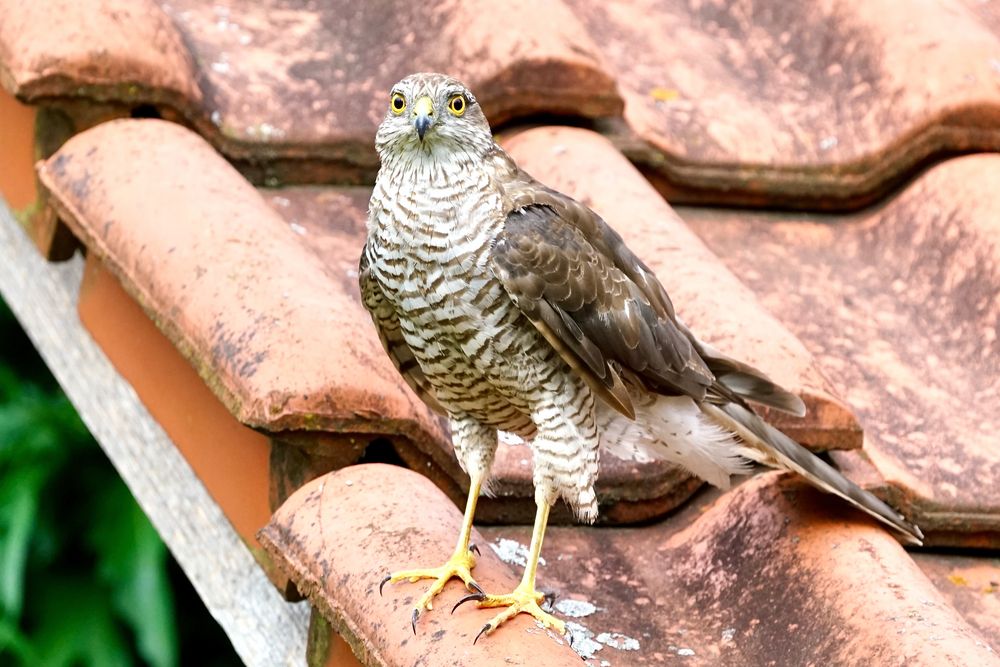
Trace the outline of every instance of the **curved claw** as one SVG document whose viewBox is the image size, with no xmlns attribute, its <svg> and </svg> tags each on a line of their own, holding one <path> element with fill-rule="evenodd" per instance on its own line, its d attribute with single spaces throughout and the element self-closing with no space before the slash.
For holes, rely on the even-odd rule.
<svg viewBox="0 0 1000 667">
<path fill-rule="evenodd" d="M 420 610 L 418 608 L 414 608 L 412 613 L 411 620 L 411 624 L 412 630 L 414 635 L 416 635 L 416 623 L 418 618 L 420 614 Z"/>
<path fill-rule="evenodd" d="M 463 604 L 470 601 L 475 600 L 479 601 L 485 599 L 486 595 L 481 590 L 478 592 L 472 593 L 465 596 L 458 601 L 453 607 L 451 613 L 453 614 L 456 609 Z"/>
<path fill-rule="evenodd" d="M 468 550 L 473 553 L 474 553 L 478 556 L 482 555 L 481 554 L 478 545 L 474 544 L 470 545 Z"/>
<path fill-rule="evenodd" d="M 389 582 L 392 577 L 391 573 L 382 579 L 379 586 L 379 592 L 381 597 L 383 593 L 383 591 L 384 585 Z"/>
<path fill-rule="evenodd" d="M 484 633 L 488 633 L 491 629 L 491 623 L 486 623 L 476 636 L 473 643 L 475 645 L 478 640 Z"/>
<path fill-rule="evenodd" d="M 476 593 L 484 597 L 486 596 L 485 591 L 481 588 L 479 584 L 473 580 L 471 580 L 467 583 L 467 587 Z"/>
</svg>

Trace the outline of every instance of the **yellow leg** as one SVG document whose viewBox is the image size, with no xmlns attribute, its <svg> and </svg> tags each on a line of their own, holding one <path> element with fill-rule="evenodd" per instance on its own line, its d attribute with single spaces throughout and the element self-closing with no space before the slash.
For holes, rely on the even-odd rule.
<svg viewBox="0 0 1000 667">
<path fill-rule="evenodd" d="M 548 518 L 550 506 L 543 502 L 538 507 L 531 541 L 529 558 L 521 582 L 512 593 L 504 595 L 485 595 L 474 598 L 468 595 L 468 599 L 475 599 L 479 608 L 507 607 L 504 611 L 497 615 L 486 624 L 477 636 L 476 640 L 484 634 L 489 635 L 503 623 L 520 613 L 528 613 L 546 628 L 553 628 L 563 635 L 566 630 L 565 623 L 541 609 L 540 604 L 545 596 L 534 589 L 538 562 Z"/>
<path fill-rule="evenodd" d="M 456 577 L 461 579 L 469 590 L 483 596 L 483 591 L 472 577 L 471 570 L 475 565 L 475 559 L 469 547 L 474 514 L 482 483 L 482 475 L 474 475 L 471 481 L 462 527 L 455 550 L 446 563 L 440 567 L 406 570 L 393 573 L 384 578 L 380 585 L 380 594 L 385 583 L 395 583 L 405 580 L 412 582 L 427 578 L 436 579 L 433 583 L 418 601 L 413 610 L 411 622 L 415 634 L 417 619 L 424 609 L 431 610 L 433 606 L 432 600 L 443 588 L 448 581 Z"/>
</svg>

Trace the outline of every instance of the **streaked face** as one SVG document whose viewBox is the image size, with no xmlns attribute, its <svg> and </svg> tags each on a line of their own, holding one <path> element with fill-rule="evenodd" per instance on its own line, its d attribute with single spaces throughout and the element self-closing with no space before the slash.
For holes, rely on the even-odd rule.
<svg viewBox="0 0 1000 667">
<path fill-rule="evenodd" d="M 457 151 L 482 154 L 492 146 L 492 136 L 488 122 L 473 94 L 459 81 L 441 74 L 422 73 L 408 76 L 393 86 L 389 95 L 386 113 L 376 136 L 376 146 L 383 161 L 388 157 L 397 156 L 413 151 L 435 154 L 445 151 Z"/>
</svg>

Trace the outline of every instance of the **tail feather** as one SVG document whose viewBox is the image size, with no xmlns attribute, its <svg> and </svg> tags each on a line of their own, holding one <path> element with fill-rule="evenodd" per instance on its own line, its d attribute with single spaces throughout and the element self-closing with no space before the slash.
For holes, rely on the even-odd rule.
<svg viewBox="0 0 1000 667">
<path fill-rule="evenodd" d="M 733 402 L 722 406 L 702 404 L 702 410 L 715 421 L 738 434 L 744 442 L 744 454 L 749 458 L 771 466 L 788 469 L 798 473 L 819 488 L 842 498 L 882 522 L 904 534 L 908 541 L 916 545 L 922 545 L 923 535 L 920 529 L 880 499 L 856 485 L 831 466 L 745 408 Z"/>
<path fill-rule="evenodd" d="M 799 397 L 776 384 L 761 371 L 747 364 L 731 358 L 707 343 L 697 338 L 682 322 L 678 324 L 686 332 L 696 350 L 720 384 L 739 397 L 801 417 L 806 413 L 805 405 Z"/>
</svg>

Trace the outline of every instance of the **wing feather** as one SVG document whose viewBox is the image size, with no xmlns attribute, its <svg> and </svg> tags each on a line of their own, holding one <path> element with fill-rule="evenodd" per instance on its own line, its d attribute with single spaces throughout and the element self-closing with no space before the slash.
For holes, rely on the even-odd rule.
<svg viewBox="0 0 1000 667">
<path fill-rule="evenodd" d="M 632 418 L 634 410 L 618 371 L 626 370 L 661 393 L 684 394 L 701 401 L 715 379 L 685 333 L 680 329 L 664 291 L 661 299 L 650 295 L 629 275 L 648 271 L 611 229 L 592 211 L 585 220 L 579 210 L 568 217 L 566 211 L 547 204 L 531 204 L 511 211 L 493 248 L 490 259 L 494 271 L 517 306 L 582 377 L 617 409 Z M 539 191 L 551 198 L 550 191 Z"/>
</svg>

